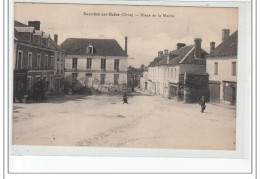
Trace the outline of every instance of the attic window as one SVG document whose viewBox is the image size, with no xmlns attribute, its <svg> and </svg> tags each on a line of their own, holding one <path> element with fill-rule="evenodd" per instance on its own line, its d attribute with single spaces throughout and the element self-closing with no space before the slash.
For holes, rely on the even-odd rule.
<svg viewBox="0 0 260 179">
<path fill-rule="evenodd" d="M 93 54 L 93 46 L 88 46 L 87 49 L 86 54 Z"/>
</svg>

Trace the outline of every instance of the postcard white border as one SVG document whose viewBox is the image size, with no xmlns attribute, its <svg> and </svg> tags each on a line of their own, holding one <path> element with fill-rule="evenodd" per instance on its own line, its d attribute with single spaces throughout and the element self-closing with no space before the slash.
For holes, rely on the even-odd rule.
<svg viewBox="0 0 260 179">
<path fill-rule="evenodd" d="M 170 157 L 175 157 L 174 160 L 186 160 L 183 158 L 189 158 L 191 163 L 195 162 L 197 157 L 210 158 L 222 158 L 218 160 L 225 160 L 230 161 L 230 159 L 237 160 L 236 164 L 240 167 L 232 169 L 232 165 L 228 167 L 230 172 L 250 172 L 251 160 L 251 94 L 251 43 L 251 5 L 250 1 L 228 2 L 219 2 L 203 1 L 197 2 L 183 1 L 179 2 L 167 1 L 133 1 L 89 1 L 77 0 L 72 3 L 93 4 L 113 4 L 136 5 L 154 5 L 177 6 L 194 6 L 217 7 L 239 7 L 239 20 L 238 73 L 238 93 L 237 116 L 237 151 L 216 151 L 182 150 L 158 149 L 137 149 L 115 148 L 74 147 L 55 147 L 23 146 L 11 146 L 11 141 L 9 141 L 10 166 L 10 172 L 24 172 L 29 170 L 28 166 L 23 166 L 22 169 L 16 165 L 18 163 L 29 158 L 34 159 L 40 156 L 51 161 L 59 156 L 67 156 L 61 158 L 70 158 L 74 160 L 76 156 L 82 156 L 81 159 L 87 158 L 88 160 L 93 157 L 98 160 L 102 158 L 117 157 L 119 158 L 124 157 L 130 159 L 127 157 L 158 157 L 166 159 Z M 13 1 L 10 1 L 9 16 L 9 59 L 12 59 L 13 27 Z M 9 83 L 9 137 L 11 140 L 12 100 L 12 90 L 12 83 Z M 9 79 L 12 79 L 12 60 L 9 60 Z M 22 1 L 14 1 L 17 2 L 54 2 L 49 0 L 31 1 L 24 0 Z M 227 170 L 221 167 L 222 169 L 217 168 L 209 170 L 212 172 L 222 172 Z M 57 3 L 71 3 L 70 1 L 65 0 L 64 1 L 60 1 Z M 82 171 L 80 166 L 76 172 L 87 172 L 84 170 Z M 204 170 L 197 166 L 196 172 Z M 92 167 L 92 170 L 88 170 L 88 172 L 96 172 Z M 185 173 L 194 171 L 192 170 L 185 170 Z M 174 172 L 182 171 L 177 169 L 178 170 L 170 170 Z M 39 167 L 36 171 L 42 171 Z M 68 172 L 67 168 L 62 172 Z M 126 172 L 131 172 L 133 171 L 126 170 Z M 241 165 L 239 166 L 239 161 L 241 161 Z M 212 159 L 204 159 L 208 161 Z M 24 156 L 22 158 L 17 156 Z M 139 170 L 137 167 L 135 171 Z"/>
</svg>

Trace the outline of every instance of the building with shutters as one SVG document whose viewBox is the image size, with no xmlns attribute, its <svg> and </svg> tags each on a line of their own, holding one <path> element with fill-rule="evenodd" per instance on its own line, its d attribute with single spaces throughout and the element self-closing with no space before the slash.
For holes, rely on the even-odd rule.
<svg viewBox="0 0 260 179">
<path fill-rule="evenodd" d="M 65 53 L 65 79 L 68 87 L 75 91 L 83 87 L 93 87 L 94 89 L 98 89 L 102 91 L 110 90 L 111 88 L 118 89 L 126 89 L 127 85 L 127 61 L 128 57 L 127 52 L 127 37 L 125 37 L 125 50 L 123 50 L 116 40 L 112 39 L 95 39 L 73 38 L 69 38 L 64 41 L 61 46 Z"/>
<path fill-rule="evenodd" d="M 14 42 L 13 65 L 14 75 L 13 96 L 13 100 L 20 100 L 25 96 L 31 99 L 35 99 L 39 97 L 39 91 L 46 93 L 54 94 L 62 92 L 62 82 L 64 75 L 64 55 L 62 50 L 57 43 L 58 35 L 53 36 L 55 40 L 52 40 L 49 34 L 47 34 L 40 29 L 40 21 L 29 21 L 27 25 L 17 21 L 14 21 Z M 37 86 L 40 81 L 42 83 L 40 90 Z"/>
<path fill-rule="evenodd" d="M 210 98 L 210 102 L 216 103 L 220 103 L 234 105 L 236 104 L 237 84 L 237 51 L 238 35 L 238 31 L 236 31 L 230 36 L 230 29 L 223 29 L 222 34 L 222 42 L 215 49 L 215 43 L 211 42 L 210 52 L 207 56 L 207 61 L 206 59 L 207 67 L 207 73 L 209 73 L 209 82 Z"/>
</svg>

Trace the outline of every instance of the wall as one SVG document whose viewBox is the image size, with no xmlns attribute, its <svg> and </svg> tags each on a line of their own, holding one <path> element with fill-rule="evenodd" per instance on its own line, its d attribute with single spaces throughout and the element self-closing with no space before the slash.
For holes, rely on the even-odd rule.
<svg viewBox="0 0 260 179">
<path fill-rule="evenodd" d="M 71 83 L 71 74 L 75 72 L 78 73 L 77 80 L 84 86 L 86 85 L 86 81 L 85 74 L 87 73 L 91 73 L 92 75 L 93 84 L 96 83 L 100 84 L 100 74 L 105 74 L 105 84 L 103 85 L 113 85 L 114 83 L 114 74 L 119 74 L 118 84 L 127 84 L 127 57 L 110 56 L 110 57 L 97 56 L 79 55 L 66 55 L 65 58 L 65 79 Z M 106 70 L 102 70 L 101 67 L 101 58 L 106 58 Z M 114 68 L 114 61 L 115 59 L 119 59 L 119 71 L 115 71 Z M 73 58 L 78 58 L 77 63 L 77 69 L 72 69 L 72 64 Z M 92 58 L 92 62 L 91 69 L 87 69 L 87 58 Z"/>
<path fill-rule="evenodd" d="M 222 57 L 214 58 L 210 57 L 212 58 L 207 58 L 206 63 L 207 68 L 206 70 L 209 75 L 209 82 L 212 81 L 216 81 L 220 82 L 220 102 L 226 104 L 224 103 L 230 104 L 229 102 L 225 102 L 223 99 L 224 96 L 223 91 L 223 81 L 227 81 L 236 82 L 237 80 L 237 76 L 232 76 L 232 62 L 237 62 L 237 57 Z M 217 62 L 218 62 L 218 75 L 214 75 L 214 63 Z M 237 69 L 237 66 L 236 67 Z"/>
<path fill-rule="evenodd" d="M 187 73 L 193 73 L 198 74 L 207 72 L 206 71 L 206 65 L 202 65 L 190 64 L 181 64 L 179 65 L 180 67 L 180 71 L 178 72 L 182 74 Z"/>
<path fill-rule="evenodd" d="M 224 57 L 220 58 L 207 58 L 206 62 L 207 64 L 207 70 L 206 70 L 209 75 L 209 80 L 212 81 L 231 81 L 235 82 L 237 81 L 237 77 L 236 76 L 232 76 L 232 62 L 237 62 L 237 58 L 235 57 L 223 58 Z M 214 63 L 217 62 L 218 62 L 218 75 L 214 75 Z"/>
<path fill-rule="evenodd" d="M 114 61 L 115 59 L 119 59 L 119 71 L 123 71 L 126 72 L 127 70 L 127 57 L 112 56 L 108 57 L 102 56 L 97 56 L 79 55 L 66 55 L 65 58 L 65 66 L 66 70 L 68 70 L 72 69 L 72 59 L 74 58 L 78 58 L 78 62 L 77 67 L 78 70 L 86 70 L 87 64 L 87 58 L 92 58 L 92 70 L 101 70 L 101 58 L 106 58 L 106 71 L 114 71 Z"/>
</svg>

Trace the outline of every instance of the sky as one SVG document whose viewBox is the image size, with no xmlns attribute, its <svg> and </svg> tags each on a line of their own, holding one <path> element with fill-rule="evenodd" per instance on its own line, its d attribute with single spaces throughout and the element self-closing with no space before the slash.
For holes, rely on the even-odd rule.
<svg viewBox="0 0 260 179">
<path fill-rule="evenodd" d="M 51 35 L 52 39 L 54 34 L 58 34 L 58 44 L 60 44 L 68 38 L 77 38 L 116 39 L 123 49 L 125 48 L 125 36 L 128 36 L 128 55 L 129 57 L 128 64 L 138 68 L 142 64 L 147 65 L 158 55 L 158 51 L 162 51 L 165 49 L 172 50 L 176 50 L 176 43 L 184 43 L 187 45 L 193 45 L 195 38 L 202 38 L 202 48 L 209 53 L 210 42 L 214 41 L 218 46 L 221 42 L 222 34 L 222 29 L 230 29 L 230 35 L 238 29 L 238 8 L 220 8 L 198 7 L 148 6 L 112 5 L 93 5 L 71 4 L 51 4 L 29 3 L 15 3 L 14 12 L 14 19 L 18 21 L 26 24 L 30 21 L 37 20 L 41 22 L 41 30 Z M 165 14 L 167 17 L 162 16 Z"/>
</svg>

